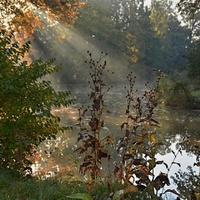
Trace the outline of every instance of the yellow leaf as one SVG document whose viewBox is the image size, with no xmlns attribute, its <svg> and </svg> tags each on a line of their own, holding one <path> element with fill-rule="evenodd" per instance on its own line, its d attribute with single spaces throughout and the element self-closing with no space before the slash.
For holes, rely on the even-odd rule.
<svg viewBox="0 0 200 200">
<path fill-rule="evenodd" d="M 130 147 L 129 152 L 131 154 L 136 153 L 136 150 L 132 147 Z"/>
<path fill-rule="evenodd" d="M 200 193 L 195 193 L 195 196 L 197 200 L 200 200 Z"/>
<path fill-rule="evenodd" d="M 137 136 L 138 140 L 139 141 L 143 141 L 144 139 L 144 137 L 140 135 Z"/>
<path fill-rule="evenodd" d="M 151 142 L 155 143 L 156 141 L 155 135 L 152 133 L 148 133 L 150 141 Z"/>
<path fill-rule="evenodd" d="M 138 56 L 134 55 L 132 55 L 130 59 L 132 62 L 136 63 L 138 60 Z"/>
<path fill-rule="evenodd" d="M 108 136 L 107 136 L 100 141 L 106 141 L 106 143 L 110 144 L 114 144 L 114 139 L 112 137 Z"/>
</svg>

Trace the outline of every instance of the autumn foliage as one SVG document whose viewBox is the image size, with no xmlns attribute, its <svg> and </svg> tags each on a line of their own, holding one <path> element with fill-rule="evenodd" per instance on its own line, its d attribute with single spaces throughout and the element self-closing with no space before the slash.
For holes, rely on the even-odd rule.
<svg viewBox="0 0 200 200">
<path fill-rule="evenodd" d="M 80 172 L 84 174 L 89 174 L 89 176 L 92 180 L 96 180 L 100 177 L 102 160 L 106 158 L 109 163 L 111 156 L 109 150 L 109 146 L 114 143 L 111 132 L 107 128 L 107 135 L 105 136 L 102 135 L 102 130 L 104 127 L 104 113 L 110 112 L 106 108 L 104 101 L 104 94 L 109 91 L 111 87 L 106 88 L 105 79 L 107 75 L 108 71 L 106 69 L 106 61 L 103 61 L 104 57 L 107 55 L 102 52 L 99 60 L 97 61 L 93 60 L 92 55 L 89 51 L 88 53 L 90 58 L 89 61 L 86 61 L 90 69 L 90 73 L 91 81 L 89 81 L 90 86 L 91 90 L 89 97 L 92 103 L 87 109 L 83 107 L 79 108 L 79 116 L 77 125 L 80 131 L 77 140 L 79 146 L 75 151 L 82 155 L 83 153 L 83 161 L 80 166 Z"/>
<path fill-rule="evenodd" d="M 50 25 L 54 24 L 58 21 L 63 23 L 69 26 L 73 24 L 77 18 L 78 14 L 78 9 L 85 5 L 83 2 L 79 2 L 76 0 L 72 0 L 68 1 L 64 0 L 53 0 L 49 1 L 45 0 L 30 0 L 26 1 L 20 0 L 9 0 L 7 1 L 0 2 L 1 10 L 0 18 L 1 20 L 1 27 L 9 27 L 13 30 L 17 32 L 17 36 L 23 40 L 29 38 L 27 39 L 32 39 L 35 31 L 37 27 L 45 27 L 49 24 L 44 23 L 44 15 L 50 19 Z"/>
<path fill-rule="evenodd" d="M 108 74 L 106 71 L 106 61 L 103 60 L 104 56 L 101 53 L 100 60 L 96 61 L 92 58 L 92 54 L 88 52 L 90 59 L 86 61 L 91 71 L 90 75 L 91 79 L 89 83 L 91 91 L 89 95 L 88 95 L 91 102 L 91 106 L 79 108 L 79 114 L 77 126 L 79 127 L 77 142 L 78 147 L 75 151 L 83 158 L 79 168 L 81 173 L 88 176 L 90 181 L 94 182 L 103 178 L 104 178 L 102 164 L 104 160 L 109 166 L 109 162 L 112 161 L 112 172 L 106 177 L 111 181 L 112 179 L 124 184 L 123 194 L 133 193 L 137 196 L 142 192 L 147 197 L 151 199 L 157 199 L 158 191 L 161 198 L 165 193 L 169 192 L 179 196 L 179 193 L 175 190 L 169 189 L 163 190 L 166 185 L 170 185 L 168 174 L 173 164 L 181 165 L 174 161 L 179 153 L 179 150 L 176 155 L 173 151 L 174 157 L 173 161 L 170 166 L 162 160 L 157 160 L 156 155 L 160 146 L 165 144 L 157 138 L 158 129 L 160 128 L 160 124 L 154 113 L 159 103 L 159 98 L 161 95 L 160 85 L 163 75 L 160 71 L 154 70 L 156 82 L 153 86 L 149 83 L 145 83 L 146 89 L 142 92 L 135 88 L 136 78 L 131 72 L 127 77 L 128 85 L 125 89 L 127 94 L 124 99 L 126 102 L 126 107 L 124 115 L 124 121 L 120 126 L 122 134 L 118 141 L 115 140 L 110 130 L 105 125 L 106 123 L 104 115 L 111 113 L 106 107 L 104 100 L 106 94 L 112 87 L 108 87 L 106 90 L 105 78 Z M 164 165 L 167 169 L 167 173 L 160 172 L 159 174 L 155 174 L 155 168 L 160 165 Z M 114 155 L 111 150 L 118 152 L 119 158 L 112 159 Z M 102 133 L 103 128 L 107 130 L 107 135 Z M 112 186 L 108 180 L 108 186 L 111 190 Z M 118 195 L 117 191 L 114 196 Z M 89 186 L 94 185 L 90 183 Z"/>
</svg>

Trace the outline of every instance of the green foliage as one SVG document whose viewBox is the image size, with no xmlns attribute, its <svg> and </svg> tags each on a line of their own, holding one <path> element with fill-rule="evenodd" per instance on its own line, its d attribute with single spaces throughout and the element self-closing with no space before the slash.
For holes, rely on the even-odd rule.
<svg viewBox="0 0 200 200">
<path fill-rule="evenodd" d="M 89 0 L 86 4 L 81 11 L 81 13 L 79 19 L 75 22 L 75 27 L 80 31 L 81 35 L 86 36 L 86 38 L 89 38 L 94 37 L 92 41 L 103 49 L 103 46 L 107 44 L 107 50 L 108 50 L 112 52 L 114 48 L 116 53 L 117 52 L 121 50 L 125 42 L 126 37 L 127 36 L 122 33 L 120 29 L 119 29 L 115 26 L 115 22 L 112 18 L 111 14 L 112 10 L 112 5 L 106 0 L 102 0 L 101 2 L 97 0 Z"/>
<path fill-rule="evenodd" d="M 106 200 L 109 196 L 110 192 L 105 181 L 101 182 L 97 182 L 94 184 L 92 189 L 88 189 L 89 184 L 83 180 L 79 181 L 69 181 L 69 179 L 51 178 L 44 180 L 39 180 L 35 178 L 27 178 L 14 175 L 9 172 L 11 171 L 2 170 L 0 176 L 0 200 L 26 199 L 35 200 L 69 200 L 76 196 L 76 199 L 86 198 L 90 199 L 92 197 L 98 200 Z M 118 191 L 123 185 L 117 184 L 112 184 L 113 191 Z"/>
<path fill-rule="evenodd" d="M 188 27 L 182 27 L 177 15 L 174 12 L 171 4 L 165 1 L 160 1 L 150 8 L 146 7 L 143 0 L 137 1 L 136 0 L 130 1 L 119 0 L 101 1 L 101 5 L 98 0 L 89 0 L 81 11 L 80 17 L 75 24 L 76 29 L 85 39 L 101 49 L 106 49 L 109 54 L 118 59 L 118 63 L 123 59 L 123 73 L 126 74 L 132 71 L 138 76 L 148 77 L 153 68 L 160 69 L 166 72 L 173 72 L 176 66 L 185 62 L 182 56 L 185 52 L 185 48 L 188 44 Z M 116 65 L 117 71 L 121 70 L 121 66 Z"/>
<path fill-rule="evenodd" d="M 186 62 L 182 57 L 186 50 L 189 41 L 188 37 L 189 33 L 189 26 L 183 27 L 172 7 L 171 4 L 165 1 L 159 1 L 158 6 L 150 7 L 145 7 L 144 1 L 105 0 L 100 1 L 96 0 L 88 0 L 83 8 L 81 8 L 79 16 L 75 23 L 73 28 L 66 27 L 61 23 L 51 24 L 47 14 L 42 13 L 43 17 L 42 23 L 49 27 L 45 29 L 41 27 L 34 31 L 34 38 L 33 42 L 39 54 L 46 58 L 56 57 L 57 61 L 65 66 L 60 72 L 56 73 L 56 77 L 59 82 L 64 83 L 84 82 L 87 75 L 85 68 L 80 65 L 85 59 L 82 52 L 86 51 L 89 45 L 93 54 L 99 52 L 99 49 L 105 50 L 109 53 L 110 65 L 111 70 L 116 69 L 115 74 L 115 80 L 120 81 L 124 81 L 121 74 L 128 74 L 131 70 L 139 77 L 150 78 L 150 74 L 153 68 L 160 69 L 163 71 L 173 73 L 176 67 Z M 162 14 L 162 18 L 157 16 Z M 154 31 L 156 25 L 157 31 Z M 198 27 L 194 29 L 199 30 Z"/>
<path fill-rule="evenodd" d="M 168 19 L 168 14 L 166 10 L 166 6 L 162 3 L 158 1 L 151 3 L 151 12 L 150 16 L 151 22 L 153 26 L 153 30 L 157 33 L 158 36 L 164 36 L 166 33 L 168 28 L 168 24 L 167 17 Z"/>
<path fill-rule="evenodd" d="M 200 79 L 200 58 L 199 54 L 200 50 L 200 40 L 194 42 L 189 46 L 186 56 L 187 60 L 188 72 L 188 76 L 192 79 L 198 80 L 197 81 L 196 83 L 199 85 L 200 88 L 200 82 L 198 82 Z"/>
<path fill-rule="evenodd" d="M 168 105 L 175 106 L 187 106 L 188 103 L 191 103 L 192 98 L 191 93 L 187 85 L 188 84 L 181 81 L 173 79 L 169 88 L 168 87 L 168 92 L 166 104 Z"/>
<path fill-rule="evenodd" d="M 166 105 L 179 107 L 200 109 L 199 108 L 199 104 L 200 98 L 199 92 L 200 86 L 200 67 L 199 69 L 200 64 L 199 53 L 200 47 L 200 43 L 199 41 L 195 41 L 191 44 L 190 44 L 184 56 L 187 60 L 186 70 L 181 69 L 176 71 L 170 76 L 165 74 L 165 78 L 162 80 L 161 87 L 163 91 L 164 94 L 162 100 Z"/>
<path fill-rule="evenodd" d="M 79 193 L 77 192 L 86 193 L 87 191 L 86 186 L 83 182 L 79 182 L 73 181 L 71 182 L 66 180 L 62 180 L 55 178 L 48 179 L 44 180 L 39 180 L 35 178 L 27 178 L 14 175 L 9 172 L 11 171 L 2 170 L 0 176 L 0 200 L 26 199 L 35 200 L 63 200 L 70 199 L 66 197 L 73 193 Z"/>
<path fill-rule="evenodd" d="M 161 83 L 161 89 L 163 93 L 161 100 L 163 104 L 167 105 L 168 106 L 173 106 L 181 108 L 190 108 L 199 109 L 199 105 L 200 98 L 199 91 L 199 87 L 195 79 L 191 83 L 191 80 L 187 77 L 186 73 L 177 72 L 173 74 L 175 75 L 169 76 L 165 75 Z"/>
<path fill-rule="evenodd" d="M 71 93 L 67 92 L 56 92 L 49 81 L 44 80 L 45 76 L 53 73 L 59 70 L 62 67 L 53 64 L 54 60 L 43 61 L 41 58 L 29 64 L 24 58 L 30 47 L 30 43 L 26 43 L 21 46 L 16 42 L 14 40 L 14 34 L 8 34 L 4 31 L 0 31 L 0 89 L 1 91 L 0 98 L 0 167 L 13 169 L 22 170 L 29 166 L 30 164 L 28 157 L 34 153 L 34 149 L 43 141 L 48 138 L 55 137 L 59 131 L 63 131 L 67 128 L 59 125 L 60 120 L 59 117 L 52 114 L 50 110 L 54 107 L 68 106 L 74 102 L 74 100 L 69 98 Z"/>
</svg>

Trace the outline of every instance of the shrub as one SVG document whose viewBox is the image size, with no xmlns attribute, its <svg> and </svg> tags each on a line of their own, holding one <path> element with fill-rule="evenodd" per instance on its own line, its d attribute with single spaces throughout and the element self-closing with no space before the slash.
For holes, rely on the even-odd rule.
<svg viewBox="0 0 200 200">
<path fill-rule="evenodd" d="M 46 61 L 39 59 L 34 61 L 29 64 L 24 58 L 30 49 L 30 43 L 28 42 L 22 45 L 15 41 L 13 33 L 7 35 L 6 31 L 1 31 L 0 34 L 0 111 L 0 167 L 18 170 L 25 170 L 31 163 L 28 157 L 34 153 L 34 149 L 43 141 L 47 138 L 55 137 L 59 131 L 63 131 L 67 128 L 59 125 L 60 118 L 52 114 L 51 111 L 52 107 L 68 106 L 74 102 L 74 100 L 70 98 L 70 92 L 56 92 L 49 81 L 44 80 L 45 76 L 57 71 L 61 68 L 61 66 L 53 64 L 54 59 Z"/>
</svg>

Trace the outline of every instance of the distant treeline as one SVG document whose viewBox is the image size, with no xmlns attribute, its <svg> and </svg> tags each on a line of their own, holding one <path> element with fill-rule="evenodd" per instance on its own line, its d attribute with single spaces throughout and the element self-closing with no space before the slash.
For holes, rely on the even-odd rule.
<svg viewBox="0 0 200 200">
<path fill-rule="evenodd" d="M 48 58 L 56 57 L 57 62 L 63 64 L 63 70 L 56 75 L 56 80 L 61 83 L 78 82 L 86 82 L 88 74 L 84 63 L 87 58 L 87 49 L 98 56 L 101 51 L 108 52 L 108 58 L 107 60 L 109 69 L 115 71 L 115 81 L 124 81 L 125 75 L 131 71 L 142 78 L 149 79 L 153 68 L 160 69 L 165 73 L 172 74 L 178 70 L 182 71 L 186 69 L 186 60 L 183 55 L 185 55 L 188 47 L 194 39 L 198 37 L 199 16 L 195 15 L 193 19 L 182 16 L 180 21 L 180 15 L 175 10 L 175 5 L 166 1 L 152 1 L 151 5 L 147 6 L 144 0 L 133 0 L 129 1 L 121 0 L 88 0 L 84 7 L 80 11 L 79 16 L 73 27 L 67 27 L 59 23 L 56 25 L 44 30 L 38 30 L 35 34 L 34 46 L 38 53 L 44 57 Z"/>
</svg>

